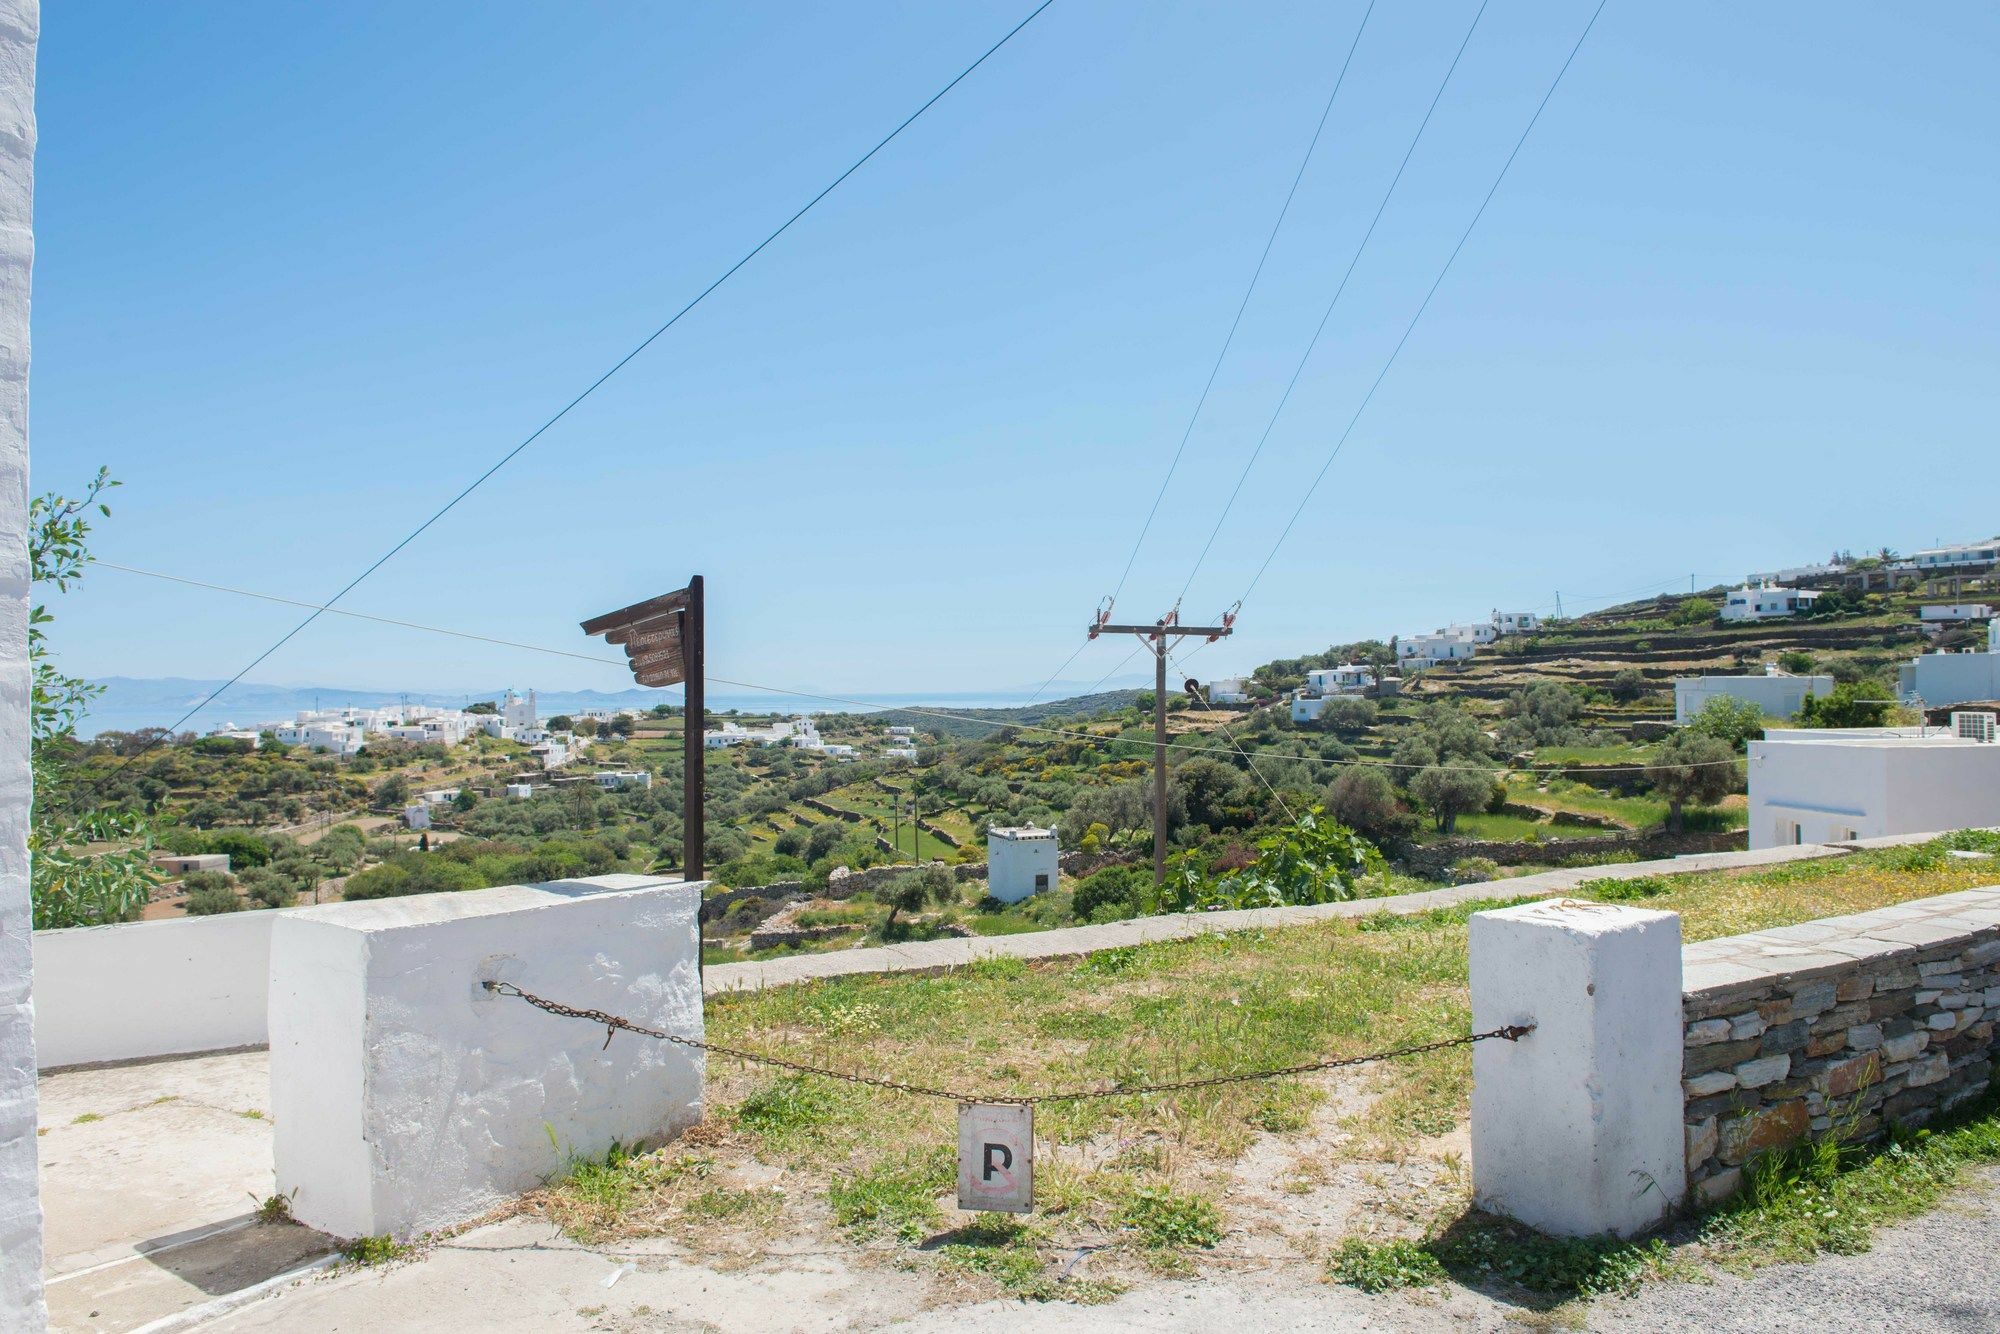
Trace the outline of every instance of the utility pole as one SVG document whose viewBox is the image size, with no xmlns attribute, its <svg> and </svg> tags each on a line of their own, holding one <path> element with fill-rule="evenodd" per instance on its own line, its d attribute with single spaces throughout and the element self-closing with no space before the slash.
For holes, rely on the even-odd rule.
<svg viewBox="0 0 2000 1334">
<path fill-rule="evenodd" d="M 1165 870 L 1167 790 L 1166 671 L 1169 646 L 1174 639 L 1197 637 L 1213 642 L 1232 634 L 1237 608 L 1224 613 L 1220 627 L 1193 627 L 1180 625 L 1178 606 L 1152 625 L 1110 624 L 1110 609 L 1107 605 L 1087 631 L 1092 640 L 1105 633 L 1129 633 L 1137 636 L 1155 657 L 1154 725 L 1155 738 L 1153 798 L 1154 818 L 1154 871 L 1156 888 L 1164 886 Z"/>
</svg>

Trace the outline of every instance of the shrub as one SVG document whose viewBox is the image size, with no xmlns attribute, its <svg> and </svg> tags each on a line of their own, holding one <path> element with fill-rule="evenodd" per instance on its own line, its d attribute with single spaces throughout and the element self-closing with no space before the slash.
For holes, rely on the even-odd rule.
<svg viewBox="0 0 2000 1334">
<path fill-rule="evenodd" d="M 243 910 L 246 906 L 233 889 L 225 884 L 208 886 L 190 892 L 184 905 L 186 913 L 192 916 L 215 915 Z"/>
</svg>

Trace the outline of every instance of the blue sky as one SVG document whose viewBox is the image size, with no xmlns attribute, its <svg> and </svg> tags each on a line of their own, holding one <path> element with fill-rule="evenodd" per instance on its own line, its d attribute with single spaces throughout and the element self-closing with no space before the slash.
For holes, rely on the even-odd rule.
<svg viewBox="0 0 2000 1334">
<path fill-rule="evenodd" d="M 327 597 L 597 375 L 1009 27 L 1029 5 L 54 6 L 43 17 L 32 394 L 36 489 L 71 488 L 103 462 L 127 483 L 96 546 L 107 560 L 304 599 Z M 1145 5 L 1062 0 L 619 377 L 351 596 L 353 609 L 584 651 L 577 620 L 706 574 L 717 675 L 829 691 L 1005 689 L 1048 677 L 1118 577 L 1355 29 L 1361 4 Z M 2000 14 L 1989 5 L 1682 5 L 1611 3 L 1406 349 L 1208 672 L 1481 613 L 1820 558 L 1835 546 L 1903 548 L 1992 534 L 2000 290 L 1994 246 Z M 1503 161 L 1593 4 L 1494 2 L 1185 609 L 1209 618 L 1241 594 Z M 1477 6 L 1380 5 L 1118 611 L 1148 620 L 1172 602 Z M 89 674 L 228 676 L 292 625 L 295 612 L 101 569 L 58 607 L 65 664 Z M 251 679 L 417 689 L 492 683 L 615 688 L 619 671 L 323 617 Z M 1126 652 L 1099 643 L 1062 674 L 1087 683 Z"/>
</svg>

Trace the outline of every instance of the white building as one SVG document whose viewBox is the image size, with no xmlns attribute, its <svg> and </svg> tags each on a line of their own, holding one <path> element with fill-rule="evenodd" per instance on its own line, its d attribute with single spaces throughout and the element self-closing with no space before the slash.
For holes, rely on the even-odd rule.
<svg viewBox="0 0 2000 1334">
<path fill-rule="evenodd" d="M 1789 719 L 1798 713 L 1808 695 L 1823 698 L 1832 693 L 1835 683 L 1829 675 L 1792 675 L 1772 671 L 1762 675 L 1719 675 L 1677 678 L 1674 683 L 1676 723 L 1687 724 L 1714 698 L 1727 697 L 1755 704 L 1770 718 Z"/>
<path fill-rule="evenodd" d="M 2000 700 L 2000 619 L 1988 624 L 1988 646 L 1986 652 L 1933 653 L 1918 657 L 1899 668 L 1899 691 L 1904 698 L 1920 700 L 1927 707 L 1946 707 L 1956 704 Z"/>
<path fill-rule="evenodd" d="M 1749 744 L 1749 845 L 1753 850 L 1785 845 L 2000 825 L 2000 743 L 1970 739 L 1981 730 L 1990 735 L 1992 714 L 1957 714 L 1952 729 L 1923 731 L 1915 728 L 1785 730 Z"/>
<path fill-rule="evenodd" d="M 430 808 L 422 803 L 405 807 L 402 813 L 402 820 L 410 830 L 425 830 L 431 827 Z"/>
<path fill-rule="evenodd" d="M 913 726 L 901 725 L 892 725 L 886 729 L 886 734 L 892 738 L 914 738 L 915 730 Z"/>
<path fill-rule="evenodd" d="M 913 762 L 918 759 L 918 750 L 913 747 L 902 746 L 885 748 L 882 752 L 883 758 L 908 760 Z"/>
<path fill-rule="evenodd" d="M 460 789 L 455 787 L 426 791 L 418 794 L 418 800 L 426 806 L 433 807 L 449 803 L 455 800 L 459 794 Z"/>
<path fill-rule="evenodd" d="M 502 727 L 517 730 L 539 728 L 536 692 L 531 688 L 524 699 L 509 688 L 499 702 L 497 718 Z"/>
<path fill-rule="evenodd" d="M 1909 560 L 1919 571 L 1926 572 L 1989 566 L 2000 561 L 2000 536 L 1988 540 L 1922 550 L 1915 553 Z"/>
<path fill-rule="evenodd" d="M 1541 627 L 1538 613 L 1525 611 L 1501 612 L 1496 609 L 1492 614 L 1492 622 L 1498 634 L 1502 636 L 1519 633 L 1533 633 Z"/>
<path fill-rule="evenodd" d="M 566 766 L 571 760 L 571 746 L 568 739 L 552 737 L 531 747 L 529 752 L 539 760 L 544 771 L 551 771 Z"/>
<path fill-rule="evenodd" d="M 1306 675 L 1308 693 L 1316 695 L 1359 695 L 1376 685 L 1377 678 L 1372 668 L 1360 664 L 1346 663 L 1334 667 L 1309 670 Z"/>
<path fill-rule="evenodd" d="M 1242 705 L 1250 702 L 1248 681 L 1243 677 L 1215 679 L 1207 683 L 1203 692 L 1211 705 Z"/>
<path fill-rule="evenodd" d="M 988 829 L 988 894 L 1005 903 L 1019 902 L 1033 894 L 1056 889 L 1059 883 L 1059 853 L 1057 828 L 1022 827 L 996 827 Z"/>
<path fill-rule="evenodd" d="M 1418 670 L 1445 662 L 1469 660 L 1475 656 L 1477 645 L 1471 638 L 1458 635 L 1449 630 L 1441 630 L 1433 634 L 1400 637 L 1395 644 L 1399 663 L 1408 670 Z"/>
<path fill-rule="evenodd" d="M 593 781 L 601 788 L 608 790 L 622 790 L 628 788 L 650 789 L 653 776 L 649 771 L 601 771 L 592 775 Z"/>
<path fill-rule="evenodd" d="M 1719 616 L 1726 621 L 1753 621 L 1784 618 L 1808 612 L 1822 594 L 1816 590 L 1768 585 L 1740 587 L 1727 593 Z"/>
<path fill-rule="evenodd" d="M 320 717 L 303 713 L 296 722 L 276 724 L 269 729 L 278 743 L 337 756 L 350 756 L 360 751 L 366 743 L 366 728 L 359 720 Z"/>
<path fill-rule="evenodd" d="M 208 737 L 246 743 L 252 751 L 261 747 L 261 732 L 225 726 L 209 732 Z"/>
<path fill-rule="evenodd" d="M 1848 565 L 1841 562 L 1827 562 L 1798 567 L 1791 567 L 1774 571 L 1746 575 L 1745 585 L 1753 587 L 1769 584 L 1794 584 L 1838 578 L 1848 571 Z"/>
<path fill-rule="evenodd" d="M 1926 623 L 1953 623 L 1991 619 L 1994 614 L 1993 607 L 1987 604 L 1930 604 L 1921 606 L 1919 610 L 1919 620 Z"/>
<path fill-rule="evenodd" d="M 511 783 L 506 785 L 504 791 L 507 798 L 517 800 L 531 799 L 535 794 L 535 787 L 528 783 Z"/>
</svg>

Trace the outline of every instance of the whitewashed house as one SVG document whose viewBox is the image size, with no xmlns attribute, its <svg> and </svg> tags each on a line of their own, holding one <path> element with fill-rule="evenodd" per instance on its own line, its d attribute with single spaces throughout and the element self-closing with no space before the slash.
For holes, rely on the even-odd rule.
<svg viewBox="0 0 2000 1334">
<path fill-rule="evenodd" d="M 1754 621 L 1785 618 L 1809 612 L 1821 594 L 1818 590 L 1762 585 L 1754 587 L 1748 586 L 1728 591 L 1719 616 L 1726 621 Z"/>
<path fill-rule="evenodd" d="M 1059 882 L 1059 853 L 1057 828 L 1017 827 L 996 827 L 988 829 L 988 894 L 1005 903 L 1019 902 L 1034 894 L 1056 889 Z"/>
<path fill-rule="evenodd" d="M 531 783 L 509 783 L 504 788 L 505 795 L 508 799 L 517 800 L 531 799 L 535 794 L 535 788 Z"/>
<path fill-rule="evenodd" d="M 1804 729 L 1779 731 L 1748 745 L 1749 847 L 1760 849 L 1799 843 L 1836 842 L 1887 835 L 2000 825 L 2000 743 L 1975 738 L 1993 735 L 1993 714 L 1955 714 L 1952 728 Z"/>
<path fill-rule="evenodd" d="M 1321 696 L 1348 695 L 1360 695 L 1375 686 L 1377 679 L 1373 669 L 1365 665 L 1346 663 L 1333 667 L 1309 670 L 1306 675 L 1308 693 Z"/>
<path fill-rule="evenodd" d="M 1983 541 L 1946 546 L 1918 551 L 1908 560 L 1922 573 L 1989 566 L 2000 562 L 2000 536 Z"/>
<path fill-rule="evenodd" d="M 1899 668 L 1899 690 L 1903 698 L 1917 700 L 1929 707 L 1947 707 L 1957 704 L 2000 700 L 2000 619 L 1988 623 L 1988 645 L 1986 651 L 1940 652 L 1919 656 Z"/>
<path fill-rule="evenodd" d="M 1442 630 L 1433 634 L 1417 635 L 1399 638 L 1396 643 L 1396 651 L 1400 664 L 1407 670 L 1419 670 L 1442 663 L 1469 660 L 1476 655 L 1477 643 L 1471 639 Z"/>
<path fill-rule="evenodd" d="M 1242 705 L 1250 702 L 1249 683 L 1244 677 L 1218 678 L 1207 683 L 1202 691 L 1212 705 Z"/>
<path fill-rule="evenodd" d="M 420 803 L 404 807 L 402 818 L 403 822 L 410 830 L 428 830 L 431 826 L 431 815 L 429 806 Z"/>
<path fill-rule="evenodd" d="M 1919 620 L 1925 623 L 1936 624 L 1959 623 L 1976 620 L 1988 620 L 1994 616 L 1993 606 L 1986 604 L 1930 604 L 1919 607 Z"/>
<path fill-rule="evenodd" d="M 652 785 L 653 776 L 650 771 L 602 771 L 592 774 L 592 780 L 601 788 L 608 791 L 623 790 L 628 788 L 649 789 Z"/>
<path fill-rule="evenodd" d="M 1538 613 L 1529 611 L 1503 612 L 1496 609 L 1492 614 L 1492 622 L 1498 634 L 1502 636 L 1520 633 L 1532 633 L 1540 629 L 1540 619 Z"/>
<path fill-rule="evenodd" d="M 278 743 L 336 756 L 350 756 L 360 751 L 366 743 L 366 730 L 358 720 L 302 716 L 293 723 L 275 725 L 270 729 Z"/>
<path fill-rule="evenodd" d="M 1679 678 L 1674 681 L 1676 723 L 1689 723 L 1713 698 L 1726 697 L 1754 704 L 1769 718 L 1789 719 L 1800 711 L 1808 695 L 1823 698 L 1831 694 L 1836 682 L 1829 675 L 1793 675 L 1771 670 L 1762 675 L 1713 675 Z"/>
</svg>

